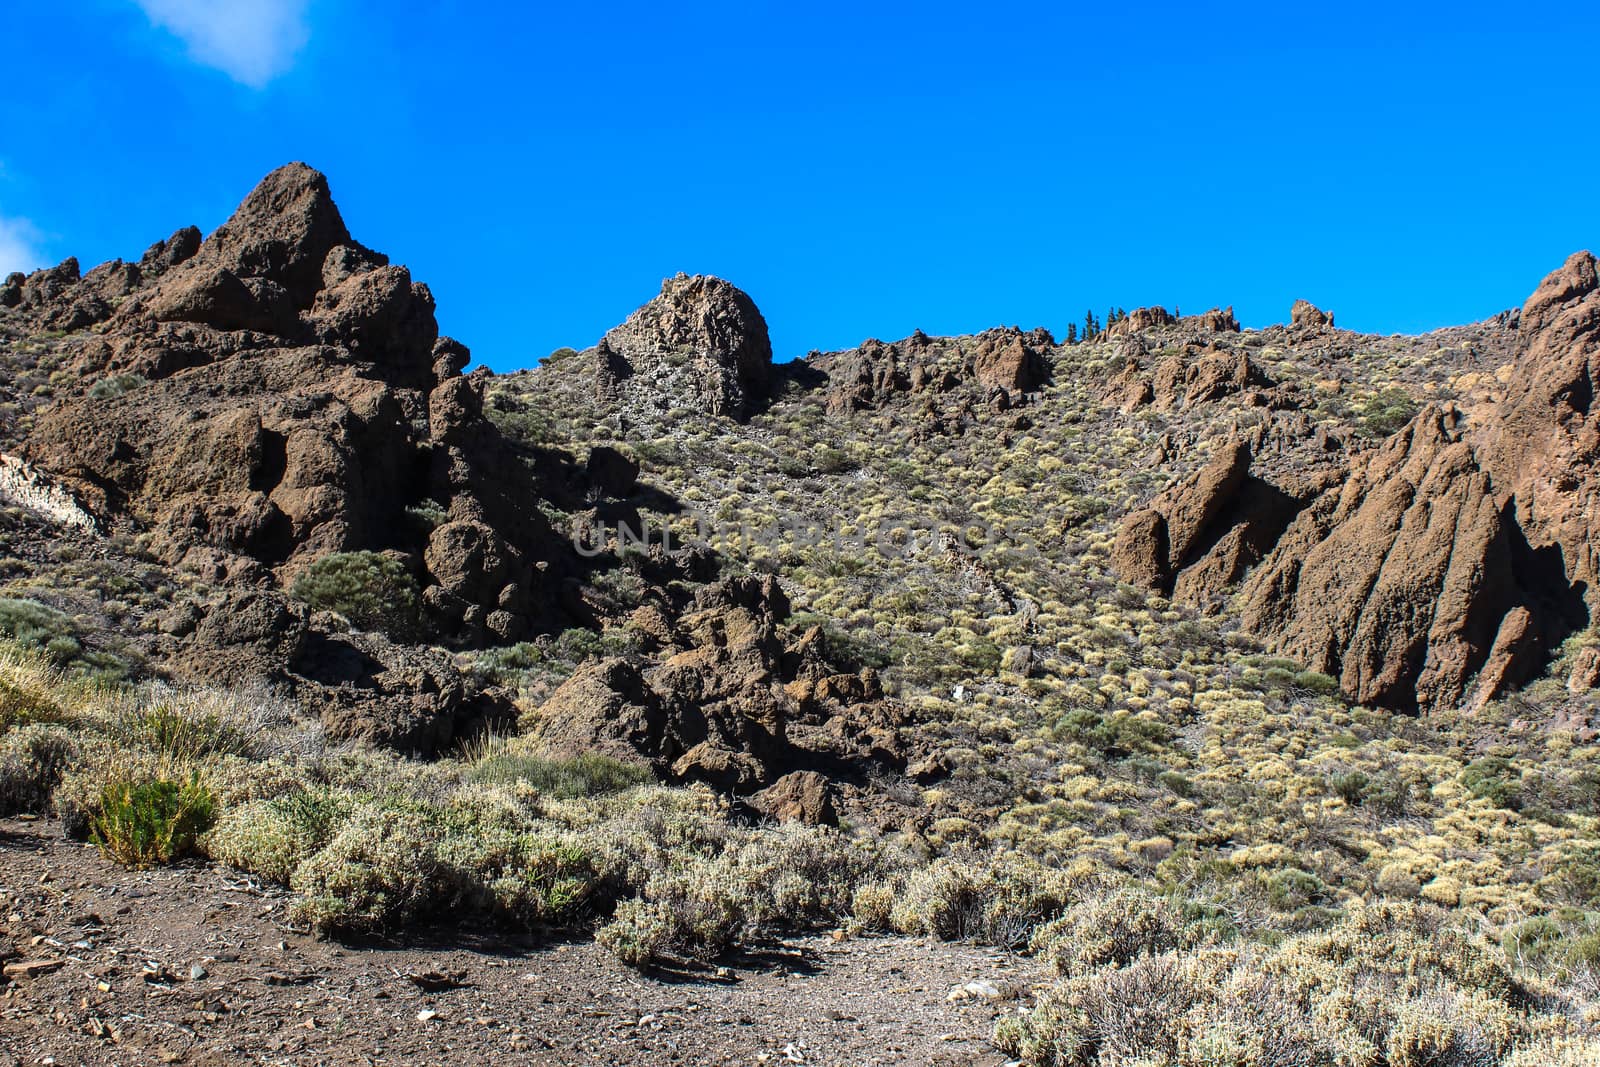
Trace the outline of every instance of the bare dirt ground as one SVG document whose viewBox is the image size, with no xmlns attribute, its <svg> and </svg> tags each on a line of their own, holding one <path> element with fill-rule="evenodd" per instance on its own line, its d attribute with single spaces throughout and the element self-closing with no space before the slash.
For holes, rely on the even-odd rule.
<svg viewBox="0 0 1600 1067">
<path fill-rule="evenodd" d="M 357 947 L 315 940 L 296 931 L 286 917 L 289 895 L 226 869 L 200 863 L 149 871 L 129 871 L 103 860 L 93 848 L 64 840 L 53 822 L 0 819 L 0 952 L 9 981 L 0 986 L 0 1064 L 343 1064 L 347 1063 L 732 1064 L 1001 1064 L 1005 1060 L 988 1042 L 996 1016 L 1015 1007 L 1041 977 L 1032 961 L 973 947 L 895 938 L 841 940 L 825 935 L 787 941 L 705 973 L 647 975 L 628 970 L 594 943 L 534 944 L 483 931 L 432 930 L 401 944 Z M 950 1001 L 953 986 L 990 982 L 1000 993 Z"/>
</svg>

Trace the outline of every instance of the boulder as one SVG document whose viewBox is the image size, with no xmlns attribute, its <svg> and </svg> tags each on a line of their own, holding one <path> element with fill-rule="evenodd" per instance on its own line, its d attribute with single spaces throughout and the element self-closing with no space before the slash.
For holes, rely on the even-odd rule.
<svg viewBox="0 0 1600 1067">
<path fill-rule="evenodd" d="M 1001 390 L 1008 394 L 1020 394 L 1037 390 L 1048 377 L 1047 363 L 1030 337 L 1019 330 L 999 330 L 980 335 L 974 356 L 974 375 L 980 385 L 991 390 Z"/>
<path fill-rule="evenodd" d="M 825 776 L 815 771 L 796 771 L 785 775 L 772 785 L 754 795 L 751 802 L 754 807 L 778 822 L 792 822 L 807 825 L 838 825 L 838 818 L 834 803 L 832 785 Z"/>
<path fill-rule="evenodd" d="M 1291 326 L 1312 329 L 1334 327 L 1334 317 L 1332 313 L 1323 311 L 1306 300 L 1298 299 L 1293 303 L 1291 310 Z"/>
<path fill-rule="evenodd" d="M 663 282 L 660 294 L 606 334 L 602 346 L 614 380 L 630 379 L 645 393 L 677 407 L 690 407 L 742 421 L 765 405 L 770 380 L 772 352 L 766 322 L 748 295 L 721 278 L 680 274 Z"/>
</svg>

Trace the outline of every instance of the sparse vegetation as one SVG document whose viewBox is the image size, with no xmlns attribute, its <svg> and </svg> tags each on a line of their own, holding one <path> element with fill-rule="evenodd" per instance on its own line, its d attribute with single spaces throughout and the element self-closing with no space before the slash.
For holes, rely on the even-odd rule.
<svg viewBox="0 0 1600 1067">
<path fill-rule="evenodd" d="M 416 637 L 420 629 L 420 604 L 416 581 L 402 563 L 392 557 L 368 551 L 329 554 L 315 561 L 297 576 L 293 585 L 293 594 L 314 609 L 333 611 L 345 616 L 357 628 L 381 632 L 402 640 Z"/>
<path fill-rule="evenodd" d="M 215 815 L 216 801 L 195 775 L 183 783 L 160 778 L 152 781 L 117 781 L 107 785 L 91 823 L 91 839 L 107 856 L 126 866 L 137 868 L 174 861 L 193 852 L 199 836 L 209 828 Z"/>
</svg>

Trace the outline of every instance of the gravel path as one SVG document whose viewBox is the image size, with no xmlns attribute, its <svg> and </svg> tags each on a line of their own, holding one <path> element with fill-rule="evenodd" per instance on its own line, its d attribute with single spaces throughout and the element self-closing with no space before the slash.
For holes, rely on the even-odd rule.
<svg viewBox="0 0 1600 1067">
<path fill-rule="evenodd" d="M 790 940 L 713 972 L 648 976 L 625 968 L 592 942 L 538 945 L 474 930 L 431 931 L 402 945 L 353 947 L 313 940 L 287 926 L 287 894 L 210 864 L 132 873 L 105 861 L 91 848 L 63 840 L 54 823 L 0 820 L 0 951 L 12 980 L 0 989 L 0 1064 L 343 1064 L 347 1063 L 730 1064 L 1002 1064 L 988 1041 L 996 1017 L 1015 1008 L 1041 977 L 1032 961 L 980 949 L 900 938 L 837 939 L 827 935 Z M 952 988 L 973 981 L 992 983 L 1000 995 L 949 1000 Z"/>
</svg>

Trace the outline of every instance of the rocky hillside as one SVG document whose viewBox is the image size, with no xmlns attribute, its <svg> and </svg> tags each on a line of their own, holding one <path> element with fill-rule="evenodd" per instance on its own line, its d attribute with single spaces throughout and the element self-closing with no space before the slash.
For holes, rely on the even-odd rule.
<svg viewBox="0 0 1600 1067">
<path fill-rule="evenodd" d="M 1589 409 L 1600 358 L 1600 288 L 1592 255 L 1576 254 L 1513 312 L 1419 337 L 1358 335 L 1302 300 L 1283 325 L 1244 330 L 1231 312 L 1137 308 L 1084 338 L 1007 326 L 969 337 L 911 336 L 777 364 L 756 302 L 726 280 L 679 275 L 602 337 L 509 375 L 470 373 L 468 349 L 441 334 L 428 287 L 349 235 L 323 175 L 296 163 L 270 174 L 213 234 L 184 228 L 140 257 L 81 271 L 74 260 L 0 285 L 0 738 L 0 804 L 108 842 L 122 791 L 201 789 L 210 813 L 185 848 L 290 887 L 305 930 L 360 937 L 463 915 L 527 930 L 592 930 L 623 961 L 691 966 L 786 929 L 894 930 L 1035 952 L 1063 981 L 999 1028 L 1005 1046 L 1037 1063 L 1126 1064 L 1100 1018 L 1150 980 L 1181 990 L 1195 1027 L 1133 1042 L 1154 1064 L 1321 1062 L 1366 1040 L 1370 1063 L 1532 1063 L 1594 1038 L 1593 931 L 1600 928 L 1600 635 L 1594 630 L 1597 424 Z M 1220 1058 L 1200 1046 L 1293 1031 L 1299 1058 Z M 1351 946 L 1377 931 L 1408 946 L 1407 980 Z M 1249 983 L 1289 973 L 1335 998 L 1315 1004 Z M 1282 1017 L 1237 1014 L 1215 989 L 1281 1007 Z M 1336 998 L 1382 986 L 1375 1015 Z M 1431 1040 L 1480 1043 L 1430 1060 Z M 1125 924 L 1129 948 L 1089 936 Z"/>
</svg>

